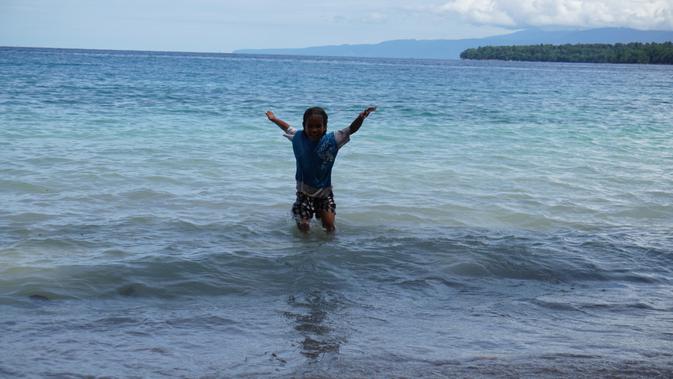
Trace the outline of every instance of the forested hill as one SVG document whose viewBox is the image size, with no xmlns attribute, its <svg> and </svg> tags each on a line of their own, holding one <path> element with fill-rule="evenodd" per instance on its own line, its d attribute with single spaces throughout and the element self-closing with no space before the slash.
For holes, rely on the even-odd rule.
<svg viewBox="0 0 673 379">
<path fill-rule="evenodd" d="M 565 62 L 612 63 L 659 64 L 673 64 L 673 42 L 663 43 L 593 44 L 535 45 L 513 46 L 488 46 L 467 49 L 460 54 L 460 59 L 528 61 Z"/>
</svg>

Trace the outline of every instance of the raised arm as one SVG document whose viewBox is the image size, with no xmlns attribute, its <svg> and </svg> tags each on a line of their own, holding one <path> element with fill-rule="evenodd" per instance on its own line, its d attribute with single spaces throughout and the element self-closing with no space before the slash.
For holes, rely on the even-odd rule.
<svg viewBox="0 0 673 379">
<path fill-rule="evenodd" d="M 283 131 L 287 132 L 290 127 L 290 125 L 284 121 L 276 117 L 273 112 L 267 110 L 266 114 L 267 118 L 272 122 L 282 129 Z"/>
<path fill-rule="evenodd" d="M 359 114 L 357 118 L 353 121 L 349 127 L 350 131 L 350 134 L 356 133 L 360 128 L 361 127 L 364 120 L 368 117 L 370 113 L 375 111 L 377 107 L 369 107 Z"/>
</svg>

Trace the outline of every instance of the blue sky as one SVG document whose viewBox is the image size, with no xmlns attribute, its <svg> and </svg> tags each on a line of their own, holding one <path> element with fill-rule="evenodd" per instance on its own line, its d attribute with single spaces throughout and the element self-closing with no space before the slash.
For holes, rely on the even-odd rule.
<svg viewBox="0 0 673 379">
<path fill-rule="evenodd" d="M 237 49 L 295 47 L 350 43 L 373 43 L 394 39 L 451 39 L 489 36 L 529 27 L 558 27 L 585 28 L 608 26 L 625 26 L 643 29 L 673 30 L 673 0 L 388 0 L 346 0 L 338 1 L 276 0 L 108 0 L 0 0 L 0 45 L 85 48 L 227 52 Z"/>
</svg>

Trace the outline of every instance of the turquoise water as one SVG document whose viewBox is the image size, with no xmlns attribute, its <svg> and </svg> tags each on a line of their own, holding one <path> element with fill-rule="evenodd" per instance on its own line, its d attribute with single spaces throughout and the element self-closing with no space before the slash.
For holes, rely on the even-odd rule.
<svg viewBox="0 0 673 379">
<path fill-rule="evenodd" d="M 673 67 L 658 66 L 364 59 L 0 48 L 0 329 L 0 374 L 7 376 L 87 375 L 160 377 L 239 376 L 379 377 L 402 376 L 632 376 L 673 375 L 673 232 Z M 330 117 L 328 129 L 344 128 L 366 105 L 379 108 L 338 155 L 332 179 L 337 207 L 337 234 L 329 237 L 316 224 L 308 237 L 296 232 L 289 210 L 294 199 L 294 161 L 290 144 L 263 114 L 268 109 L 297 127 L 307 106 L 324 105 Z"/>
</svg>

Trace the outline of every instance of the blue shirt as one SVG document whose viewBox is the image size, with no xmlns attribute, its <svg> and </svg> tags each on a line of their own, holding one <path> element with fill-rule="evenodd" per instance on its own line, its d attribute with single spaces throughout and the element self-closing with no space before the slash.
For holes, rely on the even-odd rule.
<svg viewBox="0 0 673 379">
<path fill-rule="evenodd" d="M 297 181 L 317 189 L 321 189 L 331 187 L 331 172 L 339 149 L 334 132 L 327 133 L 321 137 L 320 141 L 311 141 L 303 131 L 294 134 L 292 141 L 293 149 L 296 160 L 296 171 L 295 178 Z"/>
<path fill-rule="evenodd" d="M 300 170 L 300 164 L 298 159 L 297 162 L 297 171 L 296 175 L 297 181 L 297 191 L 301 192 L 312 197 L 325 197 L 331 193 L 331 186 L 325 187 L 317 187 L 313 186 L 309 183 L 305 183 L 301 180 L 304 179 L 304 172 Z M 350 141 L 350 128 L 347 127 L 332 133 L 335 141 L 337 150 Z M 293 142 L 296 135 L 303 134 L 303 132 L 292 127 L 290 127 L 284 132 L 284 137 Z M 330 167 L 329 178 L 330 179 L 326 182 L 331 184 L 331 167 Z M 304 146 L 299 146 L 300 151 L 305 151 Z M 334 162 L 332 158 L 330 166 L 332 167 Z M 316 148 L 319 143 L 314 142 L 315 146 Z M 334 160 L 336 157 L 336 151 L 333 156 Z M 325 184 L 317 180 L 318 184 Z M 328 136 L 327 133 L 323 138 Z M 293 151 L 294 149 L 294 142 L 293 144 Z"/>
</svg>

